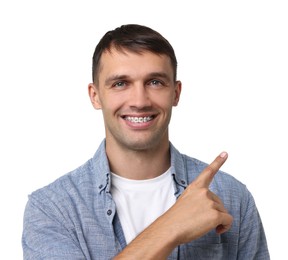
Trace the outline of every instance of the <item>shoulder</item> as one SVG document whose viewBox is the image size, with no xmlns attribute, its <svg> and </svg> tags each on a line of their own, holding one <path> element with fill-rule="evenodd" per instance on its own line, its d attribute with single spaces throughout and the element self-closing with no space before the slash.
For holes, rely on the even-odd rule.
<svg viewBox="0 0 288 260">
<path fill-rule="evenodd" d="M 219 170 L 216 174 L 209 188 L 216 194 L 221 198 L 225 200 L 232 200 L 229 202 L 240 203 L 245 201 L 248 203 L 249 200 L 253 199 L 245 184 L 233 176 L 233 174 L 229 173 Z M 194 181 L 197 177 L 208 165 L 208 163 L 182 153 L 175 149 L 172 145 L 171 153 L 171 160 L 173 163 L 177 177 L 177 178 L 185 180 L 186 178 L 188 184 Z"/>
<path fill-rule="evenodd" d="M 92 158 L 85 163 L 79 167 L 71 171 L 60 177 L 53 182 L 47 185 L 32 192 L 29 196 L 29 200 L 35 203 L 39 203 L 48 205 L 48 203 L 53 203 L 57 204 L 57 202 L 61 201 L 64 203 L 68 201 L 77 200 L 81 196 L 88 192 L 89 194 L 89 190 L 93 190 L 95 185 L 95 178 L 93 178 L 94 173 L 92 167 Z"/>
<path fill-rule="evenodd" d="M 246 185 L 236 178 L 230 173 L 224 172 L 226 171 L 219 170 L 216 174 L 211 184 L 211 189 L 213 190 L 217 190 L 221 193 L 227 191 L 241 191 L 246 192 L 247 190 Z M 209 164 L 198 159 L 182 154 L 183 158 L 186 163 L 187 171 L 187 176 L 190 182 L 192 182 Z"/>
<path fill-rule="evenodd" d="M 180 179 L 186 179 L 188 183 L 191 183 L 209 164 L 205 162 L 185 154 L 180 152 L 171 144 L 170 145 L 171 159 L 171 163 L 172 169 Z M 219 186 L 223 185 L 228 187 L 232 185 L 232 186 L 236 186 L 239 188 L 243 188 L 246 186 L 230 174 L 223 171 L 219 170 L 215 176 L 212 184 L 217 182 Z"/>
<path fill-rule="evenodd" d="M 29 197 L 30 199 L 34 199 L 42 201 L 48 200 L 53 201 L 66 200 L 68 199 L 73 200 L 77 200 L 79 197 L 87 199 L 93 193 L 97 191 L 96 187 L 99 186 L 99 183 L 106 179 L 105 172 L 107 172 L 109 168 L 107 160 L 105 156 L 104 141 L 99 147 L 94 156 L 90 159 L 77 168 L 65 174 L 46 186 L 39 189 L 33 192 Z"/>
</svg>

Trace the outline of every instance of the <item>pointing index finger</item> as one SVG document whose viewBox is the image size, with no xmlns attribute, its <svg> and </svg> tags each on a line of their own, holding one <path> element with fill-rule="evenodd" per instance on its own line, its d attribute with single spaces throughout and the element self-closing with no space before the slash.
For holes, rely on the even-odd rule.
<svg viewBox="0 0 288 260">
<path fill-rule="evenodd" d="M 227 152 L 222 152 L 221 154 L 217 156 L 215 160 L 203 170 L 197 178 L 193 181 L 193 185 L 200 188 L 209 188 L 209 186 L 213 179 L 215 175 L 220 168 L 225 162 L 227 160 L 228 156 Z"/>
</svg>

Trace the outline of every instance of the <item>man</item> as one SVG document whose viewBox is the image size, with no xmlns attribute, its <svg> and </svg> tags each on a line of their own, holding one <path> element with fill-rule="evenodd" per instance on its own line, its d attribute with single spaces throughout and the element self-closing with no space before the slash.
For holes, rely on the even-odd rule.
<svg viewBox="0 0 288 260">
<path fill-rule="evenodd" d="M 209 165 L 180 153 L 169 141 L 168 128 L 173 106 L 177 106 L 181 92 L 181 82 L 177 80 L 177 62 L 172 45 L 155 30 L 139 25 L 125 25 L 105 34 L 96 47 L 93 58 L 93 82 L 88 87 L 89 95 L 94 108 L 102 110 L 106 136 L 92 159 L 73 171 L 63 176 L 51 184 L 31 194 L 25 210 L 23 236 L 24 259 L 214 259 L 270 259 L 262 223 L 252 196 L 245 186 L 231 176 L 219 170 L 228 157 L 227 153 L 223 152 Z"/>
</svg>

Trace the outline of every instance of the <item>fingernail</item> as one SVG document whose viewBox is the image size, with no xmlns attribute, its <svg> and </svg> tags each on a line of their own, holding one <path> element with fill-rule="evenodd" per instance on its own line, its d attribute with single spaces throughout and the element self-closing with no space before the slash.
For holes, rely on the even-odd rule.
<svg viewBox="0 0 288 260">
<path fill-rule="evenodd" d="M 220 155 L 221 158 L 226 158 L 227 156 L 227 152 L 222 152 Z"/>
</svg>

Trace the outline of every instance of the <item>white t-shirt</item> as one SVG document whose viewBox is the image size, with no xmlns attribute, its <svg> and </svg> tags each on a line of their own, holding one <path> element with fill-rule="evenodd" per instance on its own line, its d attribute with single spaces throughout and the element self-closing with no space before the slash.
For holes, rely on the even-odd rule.
<svg viewBox="0 0 288 260">
<path fill-rule="evenodd" d="M 117 211 L 123 230 L 127 244 L 129 243 L 141 232 L 156 219 L 170 208 L 175 203 L 176 199 L 174 195 L 173 179 L 169 168 L 166 172 L 156 178 L 144 180 L 134 180 L 123 178 L 111 172 L 112 180 L 111 193 L 116 205 Z"/>
</svg>

